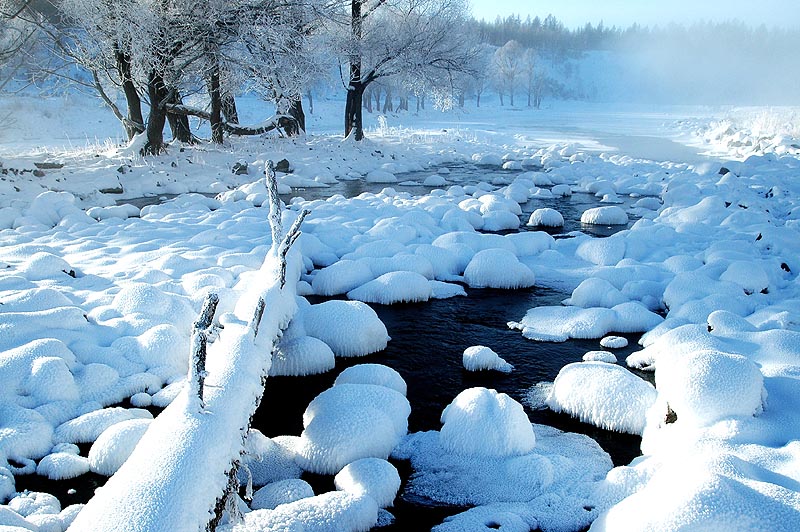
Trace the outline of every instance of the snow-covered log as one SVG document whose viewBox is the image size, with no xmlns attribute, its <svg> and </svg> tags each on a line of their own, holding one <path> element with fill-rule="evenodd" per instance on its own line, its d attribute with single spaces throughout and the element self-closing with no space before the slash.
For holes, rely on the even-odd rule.
<svg viewBox="0 0 800 532">
<path fill-rule="evenodd" d="M 287 250 L 299 229 L 296 223 L 281 239 L 274 241 L 260 269 L 252 275 L 244 276 L 238 287 L 242 295 L 231 315 L 225 316 L 225 325 L 214 342 L 208 344 L 202 409 L 197 409 L 197 398 L 187 385 L 176 398 L 152 423 L 129 458 L 78 514 L 69 531 L 123 531 L 128 532 L 166 530 L 171 532 L 204 530 L 215 518 L 215 512 L 229 488 L 230 474 L 240 457 L 251 418 L 262 397 L 263 385 L 271 365 L 271 355 L 280 336 L 296 311 L 296 285 L 300 275 L 302 261 L 299 252 Z M 198 329 L 207 325 L 202 318 L 198 320 Z M 282 271 L 286 277 L 285 285 L 281 279 Z"/>
</svg>

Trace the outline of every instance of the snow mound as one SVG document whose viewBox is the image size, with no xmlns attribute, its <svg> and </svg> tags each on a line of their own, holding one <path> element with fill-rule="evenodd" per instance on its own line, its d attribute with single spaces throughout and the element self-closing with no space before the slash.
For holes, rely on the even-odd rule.
<svg viewBox="0 0 800 532">
<path fill-rule="evenodd" d="M 365 495 L 374 499 L 380 508 L 392 507 L 393 503 L 401 484 L 401 480 L 396 468 L 386 460 L 375 458 L 365 458 L 354 461 L 343 468 L 334 478 L 336 489 L 358 495 Z"/>
<path fill-rule="evenodd" d="M 628 346 L 628 341 L 626 338 L 618 336 L 606 336 L 600 340 L 600 345 L 607 349 L 619 349 L 624 348 Z"/>
<path fill-rule="evenodd" d="M 308 335 L 317 338 L 327 344 L 337 356 L 347 357 L 364 356 L 384 349 L 390 339 L 384 325 L 373 309 L 364 303 L 357 301 L 346 301 L 332 300 L 308 307 L 302 310 L 303 322 Z"/>
<path fill-rule="evenodd" d="M 423 182 L 423 186 L 436 187 L 442 187 L 447 185 L 447 180 L 442 175 L 434 174 L 427 177 Z"/>
<path fill-rule="evenodd" d="M 530 216 L 527 225 L 530 226 L 553 227 L 563 227 L 564 223 L 564 219 L 560 212 L 551 208 L 540 208 L 533 211 Z"/>
<path fill-rule="evenodd" d="M 443 447 L 453 453 L 465 455 L 475 455 L 495 457 L 507 457 L 529 453 L 535 446 L 536 440 L 531 424 L 521 405 L 506 394 L 479 387 L 462 391 L 442 412 L 441 419 L 443 426 L 441 430 L 441 442 Z"/>
<path fill-rule="evenodd" d="M 126 409 L 119 406 L 92 411 L 64 423 L 56 428 L 54 435 L 56 441 L 72 443 L 85 443 L 94 442 L 105 430 L 114 425 L 132 419 L 152 419 L 152 414 L 147 410 L 135 408 Z"/>
<path fill-rule="evenodd" d="M 365 178 L 366 182 L 371 183 L 397 183 L 397 177 L 392 173 L 387 171 L 381 170 L 373 170 L 367 174 Z"/>
<path fill-rule="evenodd" d="M 546 402 L 551 409 L 557 412 L 565 412 L 585 422 L 610 430 L 641 435 L 645 427 L 647 410 L 656 402 L 656 390 L 648 383 L 621 366 L 600 362 L 583 362 L 570 364 L 560 370 Z"/>
<path fill-rule="evenodd" d="M 290 340 L 280 342 L 277 349 L 272 358 L 272 364 L 269 372 L 270 376 L 303 376 L 327 372 L 335 367 L 335 357 L 333 351 L 325 342 L 310 336 L 304 336 Z"/>
<path fill-rule="evenodd" d="M 464 368 L 469 371 L 496 370 L 505 373 L 510 373 L 513 369 L 513 365 L 509 364 L 490 348 L 483 346 L 471 346 L 463 352 L 462 360 Z"/>
<path fill-rule="evenodd" d="M 251 532 L 261 530 L 276 530 L 298 532 L 368 532 L 378 521 L 378 506 L 371 497 L 354 495 L 340 491 L 333 491 L 316 496 L 304 498 L 290 503 L 281 505 L 272 510 L 268 509 L 255 510 L 244 515 L 242 522 L 216 528 L 221 532 Z"/>
<path fill-rule="evenodd" d="M 107 476 L 113 475 L 129 457 L 151 423 L 152 419 L 131 419 L 113 425 L 104 431 L 91 446 L 88 455 L 88 459 L 91 471 L 95 473 Z"/>
<path fill-rule="evenodd" d="M 626 212 L 621 208 L 617 206 L 604 206 L 600 207 L 591 208 L 583 212 L 581 216 L 581 223 L 593 225 L 626 225 L 629 221 Z"/>
<path fill-rule="evenodd" d="M 765 396 L 763 376 L 756 365 L 746 357 L 708 349 L 684 353 L 666 354 L 659 357 L 656 363 L 656 383 L 659 393 L 677 415 L 679 422 L 697 426 L 706 426 L 723 419 L 739 416 L 750 417 L 761 413 Z"/>
<path fill-rule="evenodd" d="M 342 384 L 367 384 L 383 386 L 394 390 L 405 396 L 407 391 L 407 385 L 405 381 L 397 371 L 387 366 L 379 364 L 359 364 L 346 369 L 339 374 L 334 382 L 334 386 Z"/>
<path fill-rule="evenodd" d="M 273 509 L 282 504 L 288 504 L 306 498 L 313 497 L 314 493 L 312 488 L 306 481 L 299 479 L 287 479 L 278 481 L 264 486 L 256 491 L 253 495 L 250 505 L 251 509 L 255 510 L 264 509 Z"/>
<path fill-rule="evenodd" d="M 348 298 L 368 303 L 375 303 L 389 305 L 397 303 L 427 301 L 432 295 L 431 287 L 427 278 L 415 272 L 407 271 L 396 271 L 387 273 L 347 293 Z"/>
<path fill-rule="evenodd" d="M 513 289 L 533 286 L 535 282 L 535 275 L 526 265 L 522 264 L 513 252 L 503 249 L 494 248 L 477 252 L 465 269 L 464 280 L 472 288 L 496 288 Z"/>
<path fill-rule="evenodd" d="M 384 386 L 365 384 L 339 384 L 321 393 L 308 406 L 303 417 L 304 430 L 301 435 L 297 450 L 297 462 L 305 470 L 322 474 L 333 474 L 349 463 L 361 458 L 387 458 L 394 447 L 407 432 L 407 423 L 410 407 L 407 399 L 400 393 Z"/>
<path fill-rule="evenodd" d="M 612 364 L 617 364 L 617 357 L 613 353 L 606 351 L 598 350 L 596 351 L 591 351 L 587 352 L 583 355 L 582 360 L 588 362 L 592 361 L 609 363 Z"/>
<path fill-rule="evenodd" d="M 571 305 L 585 308 L 592 307 L 599 307 L 610 308 L 622 303 L 627 302 L 628 298 L 624 296 L 621 292 L 608 281 L 600 278 L 590 278 L 583 281 L 574 289 L 570 298 L 563 302 L 567 305 Z"/>
<path fill-rule="evenodd" d="M 44 457 L 37 466 L 36 473 L 41 476 L 44 476 L 52 480 L 60 480 L 74 478 L 90 471 L 90 464 L 87 458 L 80 456 L 76 453 L 62 452 L 54 452 Z"/>
<path fill-rule="evenodd" d="M 372 272 L 367 263 L 361 261 L 345 260 L 341 260 L 317 272 L 311 283 L 316 295 L 331 296 L 346 293 L 351 290 L 366 283 L 375 277 Z"/>
<path fill-rule="evenodd" d="M 299 478 L 302 471 L 295 461 L 294 442 L 297 438 L 284 437 L 268 438 L 256 429 L 249 429 L 245 444 L 245 452 L 243 456 L 243 465 L 247 467 L 248 473 L 240 472 L 240 480 L 244 485 L 250 480 L 254 486 L 262 486 L 282 480 Z"/>
<path fill-rule="evenodd" d="M 586 339 L 600 338 L 612 331 L 623 333 L 644 332 L 652 329 L 664 321 L 662 317 L 650 311 L 639 302 L 627 302 L 610 308 L 593 308 L 585 309 L 573 306 L 563 307 L 536 307 L 529 310 L 520 322 L 509 322 L 508 327 L 522 331 L 523 336 L 533 340 L 542 341 L 563 342 L 570 338 Z"/>
<path fill-rule="evenodd" d="M 62 258 L 51 253 L 43 252 L 37 252 L 30 257 L 22 269 L 22 272 L 28 280 L 37 281 L 48 279 L 66 279 L 68 272 L 73 271 L 69 264 Z"/>
</svg>

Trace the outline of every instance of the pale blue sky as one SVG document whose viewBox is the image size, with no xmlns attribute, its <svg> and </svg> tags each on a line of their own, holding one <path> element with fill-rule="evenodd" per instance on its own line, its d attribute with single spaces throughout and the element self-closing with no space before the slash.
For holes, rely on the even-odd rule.
<svg viewBox="0 0 800 532">
<path fill-rule="evenodd" d="M 769 26 L 800 28 L 800 0 L 470 0 L 473 16 L 478 19 L 494 20 L 498 15 L 505 17 L 512 14 L 519 14 L 524 19 L 527 15 L 544 17 L 551 13 L 567 26 L 571 28 L 582 26 L 587 22 L 598 23 L 601 19 L 606 26 L 616 25 L 626 27 L 637 21 L 641 25 L 664 25 L 670 22 L 689 24 L 701 20 L 723 21 L 735 19 L 757 26 L 763 23 Z"/>
</svg>

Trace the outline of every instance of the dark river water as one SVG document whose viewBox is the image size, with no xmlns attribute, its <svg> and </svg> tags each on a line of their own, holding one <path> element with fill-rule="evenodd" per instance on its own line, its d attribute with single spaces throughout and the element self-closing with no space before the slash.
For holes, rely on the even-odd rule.
<svg viewBox="0 0 800 532">
<path fill-rule="evenodd" d="M 333 384 L 335 377 L 346 367 L 363 363 L 379 363 L 392 367 L 400 373 L 408 385 L 408 396 L 412 409 L 409 420 L 409 432 L 439 430 L 441 411 L 464 389 L 480 386 L 506 393 L 523 404 L 532 422 L 587 435 L 596 440 L 611 457 L 615 465 L 626 465 L 639 454 L 640 437 L 606 431 L 547 410 L 534 410 L 524 403 L 527 392 L 535 384 L 545 381 L 552 382 L 561 368 L 568 363 L 580 361 L 586 351 L 601 349 L 598 340 L 572 340 L 562 343 L 540 343 L 527 340 L 519 332 L 507 328 L 507 322 L 520 320 L 531 307 L 558 304 L 570 294 L 535 287 L 521 290 L 467 289 L 468 296 L 422 303 L 372 306 L 384 323 L 392 339 L 385 350 L 367 357 L 338 359 L 336 368 L 327 374 L 304 377 L 273 377 L 268 379 L 263 400 L 253 420 L 253 426 L 268 436 L 299 435 L 302 431 L 302 414 L 310 401 Z M 602 238 L 626 227 L 583 226 L 579 221 L 583 210 L 601 205 L 592 194 L 574 194 L 565 198 L 533 199 L 523 206 L 521 230 L 529 230 L 525 225 L 532 210 L 543 207 L 556 208 L 565 218 L 565 227 L 547 230 L 557 238 L 568 237 L 567 233 L 580 230 Z M 464 508 L 424 506 L 404 497 L 402 490 L 391 511 L 397 519 L 394 524 L 381 530 L 413 531 L 429 529 Z M 17 489 L 40 490 L 55 494 L 65 505 L 88 500 L 96 487 L 104 482 L 103 476 L 87 475 L 65 482 L 53 482 L 34 475 L 17 477 Z M 287 202 L 298 196 L 311 200 L 337 194 L 352 197 L 364 192 L 377 192 L 389 186 L 400 192 L 427 194 L 432 187 L 371 184 L 360 181 L 344 181 L 330 188 L 297 190 L 284 198 Z M 516 368 L 509 374 L 494 372 L 469 372 L 463 369 L 462 354 L 466 348 L 475 345 L 488 346 Z M 510 181 L 518 173 L 465 165 L 452 171 L 459 173 L 459 184 L 469 184 L 501 178 Z M 305 475 L 317 493 L 333 489 L 332 476 Z M 637 336 L 628 335 L 629 347 L 615 352 L 620 360 L 636 349 Z M 432 171 L 398 175 L 397 179 L 423 181 Z M 407 463 L 394 461 L 405 483 L 412 471 Z M 625 197 L 624 209 L 634 200 Z M 139 203 L 154 203 L 151 197 Z M 314 304 L 323 300 L 310 298 Z"/>
</svg>

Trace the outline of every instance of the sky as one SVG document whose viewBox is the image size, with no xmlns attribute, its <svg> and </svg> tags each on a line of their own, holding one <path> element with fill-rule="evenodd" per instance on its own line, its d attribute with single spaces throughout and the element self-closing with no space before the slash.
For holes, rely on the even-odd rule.
<svg viewBox="0 0 800 532">
<path fill-rule="evenodd" d="M 796 0 L 589 0 L 470 0 L 473 16 L 478 19 L 494 20 L 499 14 L 502 18 L 512 14 L 519 14 L 524 20 L 527 15 L 544 17 L 548 14 L 552 14 L 569 28 L 581 27 L 587 22 L 595 24 L 602 20 L 606 26 L 627 27 L 636 22 L 643 26 L 663 25 L 673 22 L 688 24 L 702 20 L 709 20 L 719 22 L 737 19 L 754 26 L 765 24 L 769 27 L 800 28 L 800 6 Z"/>
</svg>

